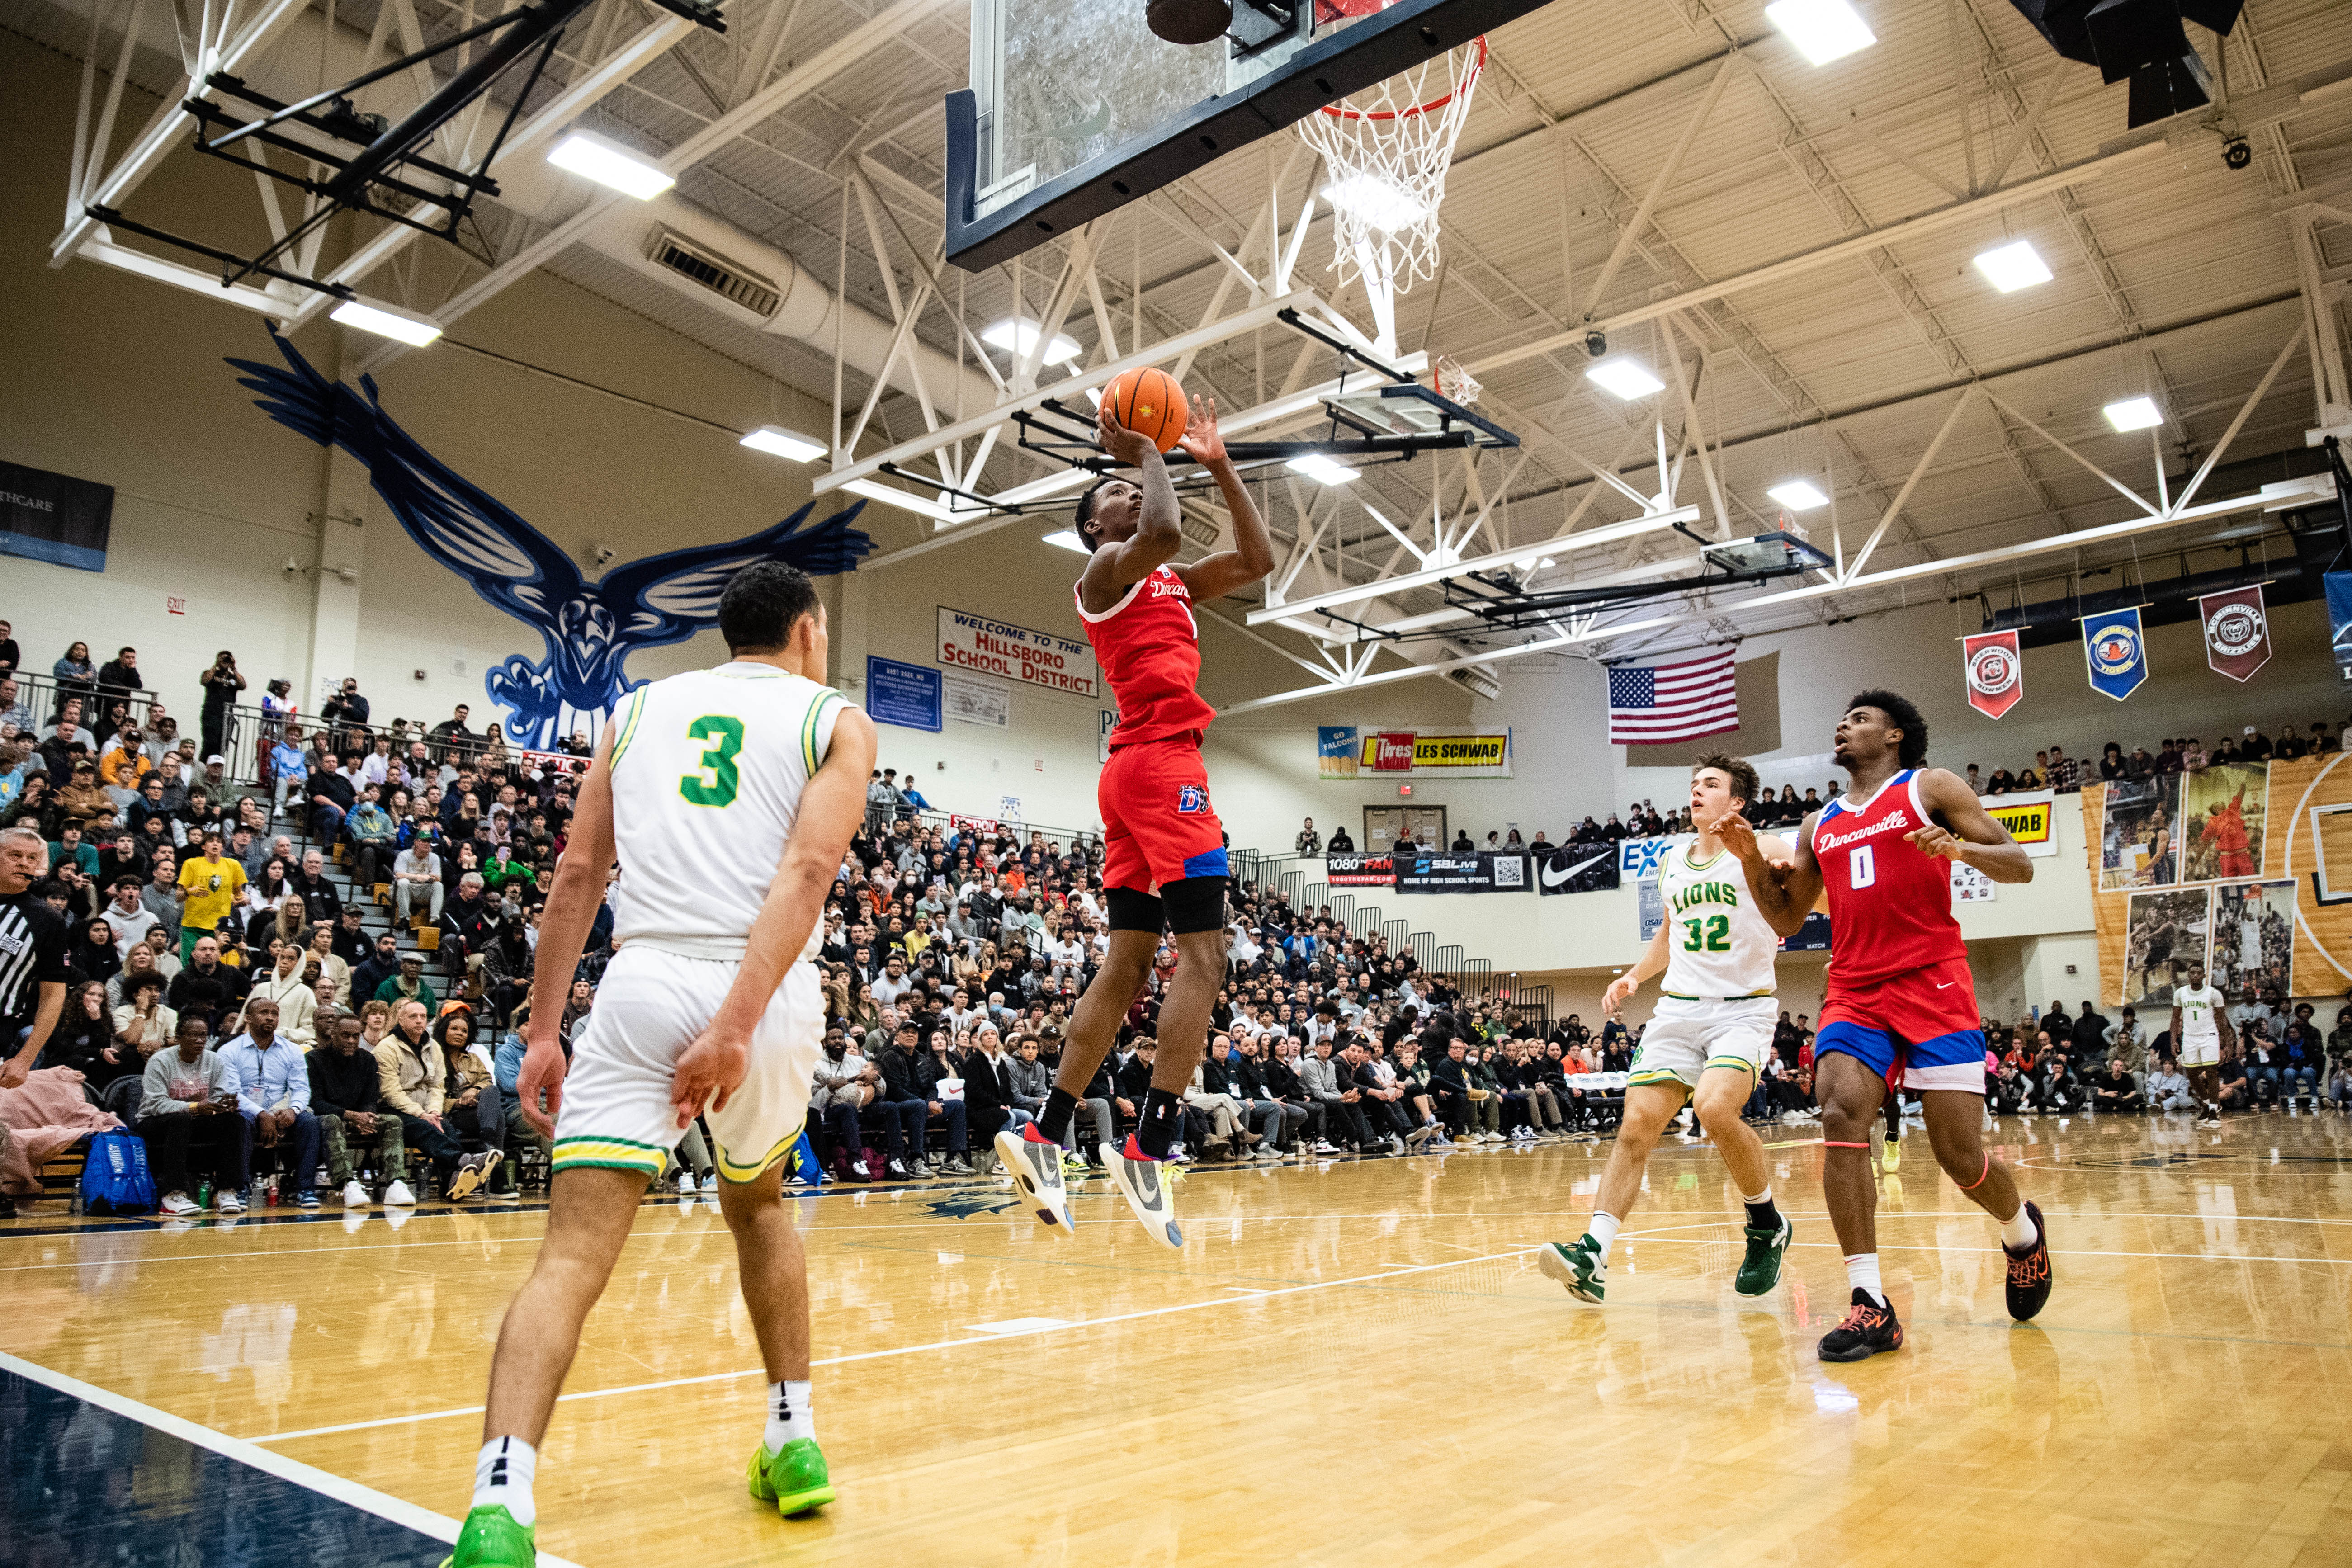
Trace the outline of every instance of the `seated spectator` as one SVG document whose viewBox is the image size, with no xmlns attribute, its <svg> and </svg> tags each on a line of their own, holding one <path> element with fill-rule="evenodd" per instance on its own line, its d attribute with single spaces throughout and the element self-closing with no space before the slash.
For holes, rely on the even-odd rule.
<svg viewBox="0 0 2352 1568">
<path fill-rule="evenodd" d="M 218 1053 L 236 1088 L 237 1108 L 247 1127 L 247 1147 L 288 1152 L 284 1185 L 290 1188 L 293 1206 L 310 1210 L 320 1206 L 314 1183 L 320 1162 L 320 1132 L 310 1105 L 310 1089 L 303 1049 L 277 1031 L 280 1008 L 267 996 L 249 997 L 243 1010 L 244 1031 L 223 1045 Z"/>
<path fill-rule="evenodd" d="M 552 1139 L 530 1122 L 520 1100 L 520 1073 L 527 1047 L 525 1034 L 531 1006 L 527 994 L 516 1006 L 509 1031 L 499 1045 L 495 1059 L 495 1076 L 508 1122 L 508 1147 L 514 1148 L 520 1139 L 536 1142 L 542 1155 L 551 1159 Z M 557 1043 L 568 1062 L 571 1053 L 571 1044 L 558 1030 Z M 547 1114 L 543 1089 L 538 1110 Z"/>
<path fill-rule="evenodd" d="M 468 1134 L 483 1143 L 482 1189 L 494 1196 L 512 1197 L 517 1191 L 515 1166 L 506 1154 L 509 1126 L 496 1077 L 494 1055 L 487 1040 L 478 1038 L 476 1016 L 468 1007 L 453 1005 L 434 1026 L 433 1037 L 441 1048 L 446 1069 L 443 1110 L 446 1125 L 457 1133 Z M 697 1163 L 707 1171 L 709 1163 L 706 1154 Z"/>
<path fill-rule="evenodd" d="M 254 980 L 246 1003 L 248 1013 L 257 1001 L 267 1000 L 278 1006 L 278 1033 L 299 1050 L 308 1050 L 316 1041 L 316 995 L 304 973 L 304 948 L 281 941 L 268 971 Z"/>
<path fill-rule="evenodd" d="M 2147 1103 L 2121 1057 L 2115 1057 L 2090 1077 L 2090 1109 L 2103 1111 L 2142 1110 Z"/>
<path fill-rule="evenodd" d="M 429 836 L 418 836 L 393 860 L 394 918 L 396 923 L 408 923 L 414 914 L 426 923 L 438 924 L 443 911 L 444 897 L 443 865 Z"/>
<path fill-rule="evenodd" d="M 210 1047 L 211 1028 L 203 1016 L 186 1016 L 180 1019 L 173 1048 L 155 1051 L 144 1071 L 135 1131 L 147 1146 L 148 1163 L 159 1197 L 159 1210 L 169 1217 L 198 1213 L 199 1205 L 192 1197 L 191 1163 L 202 1168 L 215 1184 L 215 1201 L 220 1213 L 230 1215 L 244 1211 L 250 1131 L 239 1111 L 236 1080 L 226 1063 Z"/>
<path fill-rule="evenodd" d="M 394 1005 L 391 1026 L 374 1048 L 381 1103 L 399 1117 L 405 1141 L 420 1148 L 441 1179 L 445 1196 L 454 1203 L 470 1200 L 478 1190 L 489 1163 L 488 1154 L 467 1154 L 445 1123 L 446 1066 L 440 1046 L 426 1029 L 427 1005 L 411 997 Z"/>
<path fill-rule="evenodd" d="M 214 1026 L 233 1012 L 245 993 L 244 978 L 235 967 L 221 963 L 221 944 L 216 936 L 204 935 L 194 941 L 192 958 L 171 981 L 165 996 L 168 1003 L 184 1019 L 191 1016 L 202 1018 L 207 1026 L 207 1038 Z"/>
<path fill-rule="evenodd" d="M 2145 1095 L 2149 1108 L 2168 1113 L 2182 1111 L 2194 1112 L 2199 1109 L 2188 1079 L 2169 1057 L 2158 1058 L 2157 1068 L 2149 1075 Z"/>
<path fill-rule="evenodd" d="M 371 999 L 392 1004 L 396 1013 L 403 1003 L 413 1001 L 424 1006 L 429 1015 L 438 1007 L 439 998 L 423 974 L 422 954 L 413 951 L 398 954 L 396 973 L 378 985 Z"/>
<path fill-rule="evenodd" d="M 353 1138 L 373 1145 L 376 1174 L 384 1184 L 384 1201 L 388 1206 L 406 1206 L 415 1200 L 405 1184 L 405 1148 L 401 1120 L 382 1105 L 379 1066 L 372 1052 L 363 1048 L 365 1024 L 357 1014 L 338 1010 L 320 1019 L 323 1042 L 310 1050 L 305 1061 L 311 1089 L 311 1110 L 317 1121 L 331 1185 L 340 1189 L 346 1212 L 367 1208 L 372 1198 L 352 1159 L 349 1143 Z"/>
</svg>

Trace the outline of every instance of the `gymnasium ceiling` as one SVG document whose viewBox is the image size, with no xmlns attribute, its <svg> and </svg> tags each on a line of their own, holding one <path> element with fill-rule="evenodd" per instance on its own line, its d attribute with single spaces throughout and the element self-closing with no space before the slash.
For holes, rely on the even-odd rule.
<svg viewBox="0 0 2352 1568">
<path fill-rule="evenodd" d="M 1671 456 L 1697 427 L 1714 468 L 1685 458 L 1674 496 L 1707 536 L 1759 532 L 1783 515 L 1765 489 L 1801 476 L 1835 498 L 1794 521 L 1850 563 L 1877 532 L 1865 574 L 1756 605 L 1754 588 L 1486 640 L 1417 641 L 1365 663 L 1276 624 L 1264 634 L 1327 679 L 1491 656 L 1534 638 L 1577 656 L 1617 658 L 1982 591 L 1996 605 L 2063 595 L 2074 573 L 2137 563 L 2149 576 L 2221 564 L 2260 533 L 2258 510 L 1945 570 L 1936 563 L 2050 540 L 2161 510 L 2277 366 L 2226 455 L 2232 460 L 2302 447 L 2319 405 L 2302 283 L 2318 280 L 2325 331 L 2341 338 L 2336 297 L 2352 268 L 2352 6 L 2336 0 L 2250 0 L 2217 65 L 2252 155 L 2245 169 L 2225 166 L 2227 132 L 2188 121 L 2126 137 L 2125 89 L 2056 57 L 2005 0 L 1858 0 L 1877 44 L 1815 68 L 1765 20 L 1761 0 L 1559 0 L 1498 33 L 1445 190 L 1443 274 L 1400 302 L 1399 350 L 1455 357 L 1485 382 L 1482 410 L 1523 434 L 1525 450 L 1381 468 L 1333 490 L 1286 477 L 1262 487 L 1297 596 L 1419 566 L 1367 504 L 1427 548 L 1433 507 L 1452 524 L 1500 493 L 1465 554 L 1528 546 L 1538 587 L 1687 559 L 1692 544 L 1670 533 L 1600 552 L 1553 536 L 1635 516 L 1638 507 L 1591 470 L 1654 495 L 1658 420 Z M 709 139 L 677 193 L 789 253 L 808 273 L 887 321 L 940 236 L 941 95 L 965 84 L 968 22 L 954 0 L 730 0 L 725 37 L 686 28 L 580 118 L 652 153 Z M 1083 296 L 1062 327 L 1099 364 L 1107 320 L 1126 353 L 1250 303 L 1211 239 L 1264 280 L 1272 262 L 1250 231 L 1276 185 L 1286 224 L 1320 175 L 1286 134 L 1243 151 L 1095 226 L 1101 317 Z M 831 348 L 762 332 L 517 216 L 489 213 L 483 226 L 506 276 L 530 262 L 828 400 Z M 1068 249 L 1058 242 L 976 278 L 953 272 L 915 335 L 952 358 L 956 309 L 971 329 L 1045 310 Z M 1331 374 L 1278 327 L 1211 347 L 1187 375 L 1230 411 Z M 642 0 L 601 0 L 531 100 L 533 110 L 662 18 Z M 406 256 L 367 287 L 429 313 L 479 301 L 486 268 Z M 1622 404 L 1586 381 L 1586 319 L 1668 383 L 1654 400 Z M 89 52 L 89 0 L 20 0 L 6 26 L 78 59 Z M 2029 239 L 2055 276 L 2041 287 L 2000 295 L 1970 265 L 1980 251 Z M 1318 211 L 1295 279 L 1368 324 L 1360 290 L 1330 292 L 1328 208 Z M 924 429 L 914 398 L 889 392 L 854 455 L 863 458 Z M 992 493 L 1048 471 L 1005 441 L 976 486 Z M 1432 588 L 1355 605 L 1349 615 L 1384 624 L 1441 606 Z M 2165 416 L 2156 433 L 2111 431 L 2102 405 L 2146 394 Z M 183 90 L 177 57 L 139 48 L 131 77 L 160 96 Z M 473 5 L 413 0 L 424 36 L 443 36 L 482 14 Z M 365 33 L 399 0 L 341 0 L 337 22 Z M 98 79 L 103 91 L 125 8 L 110 3 Z M 843 191 L 854 169 L 883 211 L 875 223 Z M 2298 271 L 2296 207 L 2310 220 L 2311 268 Z M 1601 294 L 1591 293 L 1636 216 L 1642 220 Z M 1670 346 L 1694 384 L 1687 411 L 1668 364 Z M 853 421 L 867 386 L 853 368 L 843 395 Z M 1744 275 L 1844 242 L 1759 281 Z"/>
</svg>

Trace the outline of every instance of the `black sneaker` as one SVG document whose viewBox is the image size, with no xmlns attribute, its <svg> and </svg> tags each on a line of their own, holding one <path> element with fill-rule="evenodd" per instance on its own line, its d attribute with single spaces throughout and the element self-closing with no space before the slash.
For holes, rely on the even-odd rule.
<svg viewBox="0 0 2352 1568">
<path fill-rule="evenodd" d="M 1890 1304 L 1883 1307 L 1874 1302 L 1863 1289 L 1853 1289 L 1851 1310 L 1847 1317 L 1819 1342 L 1818 1355 L 1822 1362 L 1856 1363 L 1877 1353 L 1900 1349 L 1904 1340 L 1903 1331 Z"/>
<path fill-rule="evenodd" d="M 2003 1247 L 2007 1267 L 2006 1288 L 2007 1309 L 2014 1321 L 2032 1321 L 2045 1305 L 2053 1283 L 2045 1223 L 2038 1207 L 2029 1200 L 2023 1206 L 2036 1227 L 2036 1239 L 2032 1247 L 2021 1253 Z"/>
</svg>

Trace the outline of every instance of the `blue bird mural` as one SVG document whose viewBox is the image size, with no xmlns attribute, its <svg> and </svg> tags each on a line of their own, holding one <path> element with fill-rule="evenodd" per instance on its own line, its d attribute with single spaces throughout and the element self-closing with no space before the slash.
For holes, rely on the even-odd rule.
<svg viewBox="0 0 2352 1568">
<path fill-rule="evenodd" d="M 590 584 L 566 554 L 523 519 L 429 453 L 384 411 L 374 379 L 362 375 L 358 391 L 321 376 L 284 337 L 271 332 L 286 367 L 231 358 L 241 385 L 259 394 L 254 403 L 278 423 L 323 446 L 340 447 L 367 468 L 373 489 L 421 550 L 467 582 L 481 598 L 532 627 L 545 644 L 539 662 L 516 654 L 485 675 L 485 692 L 505 713 L 502 726 L 510 742 L 532 749 L 550 749 L 573 727 L 593 728 L 635 685 L 623 668 L 633 651 L 678 642 L 716 623 L 719 595 L 735 572 L 761 560 L 781 560 L 815 577 L 849 572 L 875 547 L 868 534 L 851 526 L 864 501 L 805 528 L 814 500 L 769 528 L 730 542 L 689 547 L 624 563 Z"/>
</svg>

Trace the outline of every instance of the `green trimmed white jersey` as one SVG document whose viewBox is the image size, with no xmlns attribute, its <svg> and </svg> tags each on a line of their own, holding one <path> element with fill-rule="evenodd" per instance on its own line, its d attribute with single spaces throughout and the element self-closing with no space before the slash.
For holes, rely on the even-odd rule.
<svg viewBox="0 0 2352 1568">
<path fill-rule="evenodd" d="M 824 760 L 845 700 L 839 692 L 764 663 L 739 661 L 664 679 L 635 689 L 616 710 L 610 766 L 616 852 L 622 872 L 614 900 L 614 937 L 696 957 L 738 959 L 770 889 L 806 784 Z M 814 928 L 801 959 L 814 955 L 822 932 Z"/>
<path fill-rule="evenodd" d="M 2173 990 L 2172 1002 L 2181 1014 L 2181 1038 L 2175 1042 L 2179 1063 L 2184 1066 L 2202 1066 L 2218 1064 L 2221 1039 L 2218 1020 L 2225 1002 L 2221 990 L 2210 984 L 2201 989 L 2181 984 Z"/>
<path fill-rule="evenodd" d="M 1759 910 L 1740 859 L 1724 847 L 1704 860 L 1694 859 L 1696 839 L 1668 856 L 1660 877 L 1665 910 L 1668 962 L 1661 987 L 1664 996 L 1707 1000 L 1771 996 L 1774 993 L 1779 936 Z"/>
</svg>

